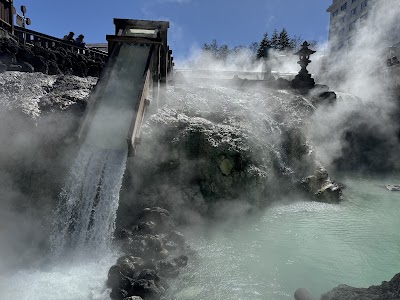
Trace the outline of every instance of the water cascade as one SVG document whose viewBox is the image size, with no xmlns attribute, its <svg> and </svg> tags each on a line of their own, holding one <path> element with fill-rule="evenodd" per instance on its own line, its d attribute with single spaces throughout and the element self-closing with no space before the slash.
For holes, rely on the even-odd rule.
<svg viewBox="0 0 400 300">
<path fill-rule="evenodd" d="M 53 249 L 56 254 L 62 253 L 66 249 L 75 249 L 79 251 L 85 250 L 102 252 L 108 250 L 111 245 L 112 236 L 115 228 L 115 221 L 119 198 L 119 193 L 122 182 L 122 177 L 124 172 L 127 152 L 122 150 L 111 150 L 99 149 L 88 146 L 83 146 L 79 153 L 70 173 L 68 180 L 60 196 L 60 203 L 56 215 L 57 215 L 52 240 Z"/>
</svg>

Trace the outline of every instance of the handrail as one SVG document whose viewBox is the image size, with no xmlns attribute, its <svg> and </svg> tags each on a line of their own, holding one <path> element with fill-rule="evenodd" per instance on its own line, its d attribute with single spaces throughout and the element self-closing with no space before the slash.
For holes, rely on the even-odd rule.
<svg viewBox="0 0 400 300">
<path fill-rule="evenodd" d="M 2 19 L 0 19 L 0 28 L 5 28 L 9 29 L 12 28 L 12 25 L 9 23 Z"/>
<path fill-rule="evenodd" d="M 14 35 L 16 35 L 20 43 L 24 40 L 24 35 L 26 42 L 31 43 L 38 44 L 45 48 L 53 48 L 59 46 L 68 49 L 72 50 L 74 52 L 88 56 L 99 57 L 107 59 L 108 53 L 100 50 L 81 47 L 75 45 L 70 43 L 68 43 L 61 39 L 38 32 L 26 28 L 15 26 L 14 29 Z"/>
</svg>

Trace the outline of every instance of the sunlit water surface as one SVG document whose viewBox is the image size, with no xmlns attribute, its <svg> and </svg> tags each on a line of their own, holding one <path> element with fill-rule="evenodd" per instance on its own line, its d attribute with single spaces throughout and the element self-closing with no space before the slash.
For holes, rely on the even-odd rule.
<svg viewBox="0 0 400 300">
<path fill-rule="evenodd" d="M 367 178 L 355 177 L 341 180 L 346 184 L 345 201 L 339 205 L 300 201 L 288 204 L 278 204 L 262 213 L 260 217 L 244 220 L 235 220 L 226 224 L 189 233 L 189 242 L 198 253 L 197 259 L 192 260 L 185 273 L 171 286 L 171 292 L 177 300 L 198 300 L 211 299 L 216 300 L 261 299 L 278 300 L 293 299 L 294 291 L 300 287 L 307 287 L 316 297 L 341 283 L 359 287 L 365 287 L 391 279 L 394 274 L 400 272 L 400 192 L 389 192 L 384 185 L 390 183 L 400 183 L 400 176 L 393 176 L 389 178 Z"/>
<path fill-rule="evenodd" d="M 306 287 L 316 296 L 342 283 L 362 287 L 378 284 L 383 280 L 389 280 L 395 273 L 400 272 L 400 237 L 398 233 L 400 226 L 400 192 L 390 192 L 383 186 L 388 183 L 400 183 L 400 176 L 395 176 L 388 179 L 354 178 L 342 180 L 347 186 L 345 193 L 345 201 L 339 205 L 300 201 L 293 203 L 276 205 L 268 209 L 259 216 L 236 219 L 223 225 L 215 226 L 211 229 L 199 230 L 188 235 L 188 241 L 198 253 L 176 282 L 171 283 L 169 299 L 184 300 L 216 300 L 261 299 L 276 300 L 293 299 L 293 293 L 299 287 Z M 104 254 L 101 258 L 75 257 L 75 260 L 60 261 L 40 267 L 0 275 L 0 299 L 39 300 L 108 300 L 110 291 L 105 288 L 105 283 L 110 266 L 114 264 L 119 254 Z"/>
</svg>

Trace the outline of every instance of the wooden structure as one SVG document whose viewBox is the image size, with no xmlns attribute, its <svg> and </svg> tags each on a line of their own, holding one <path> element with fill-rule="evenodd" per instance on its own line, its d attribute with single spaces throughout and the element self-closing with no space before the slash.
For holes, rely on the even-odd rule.
<svg viewBox="0 0 400 300">
<path fill-rule="evenodd" d="M 0 28 L 2 28 L 8 32 L 12 34 L 14 33 L 14 25 L 13 18 L 15 11 L 13 4 L 13 0 L 0 0 Z"/>
<path fill-rule="evenodd" d="M 141 45 L 151 46 L 151 49 L 143 76 L 142 89 L 137 100 L 135 114 L 133 117 L 128 135 L 128 142 L 129 156 L 133 156 L 137 145 L 140 144 L 140 130 L 146 109 L 150 103 L 149 99 L 151 88 L 153 92 L 153 100 L 155 98 L 157 107 L 161 106 L 165 99 L 165 91 L 169 74 L 171 74 L 173 69 L 173 62 L 172 52 L 169 48 L 167 43 L 169 22 L 165 21 L 137 20 L 129 19 L 114 19 L 115 29 L 115 35 L 107 35 L 106 38 L 109 44 L 109 48 L 108 52 L 112 53 L 118 43 L 127 43 L 140 46 Z"/>
<path fill-rule="evenodd" d="M 169 48 L 167 43 L 169 22 L 163 21 L 139 20 L 125 19 L 114 19 L 115 29 L 115 35 L 107 35 L 106 38 L 109 44 L 109 53 L 113 53 L 112 52 L 118 42 L 128 42 L 134 44 L 154 45 L 154 58 L 153 60 L 154 66 L 152 67 L 153 75 L 158 76 L 161 84 L 167 83 L 167 75 L 172 71 L 173 63 L 172 51 Z M 159 69 L 155 72 L 155 68 Z"/>
<path fill-rule="evenodd" d="M 151 105 L 158 108 L 165 99 L 165 92 L 168 78 L 173 69 L 173 60 L 172 53 L 167 44 L 167 33 L 169 26 L 169 22 L 161 21 L 154 21 L 123 19 L 114 19 L 115 29 L 115 35 L 107 35 L 109 59 L 106 66 L 101 75 L 95 90 L 91 95 L 94 98 L 91 103 L 82 122 L 77 134 L 80 139 L 90 137 L 90 133 L 97 115 L 105 105 L 112 106 L 114 102 L 111 95 L 105 98 L 108 82 L 112 82 L 111 78 L 118 72 L 124 59 L 129 59 L 130 63 L 125 69 L 130 70 L 127 76 L 131 73 L 140 72 L 139 78 L 134 77 L 130 79 L 130 84 L 139 88 L 130 92 L 128 101 L 129 103 L 121 113 L 131 113 L 130 123 L 125 123 L 130 126 L 126 133 L 125 128 L 121 123 L 118 128 L 114 128 L 118 134 L 122 132 L 127 135 L 126 140 L 128 144 L 128 156 L 133 157 L 137 147 L 140 143 L 140 130 L 145 113 L 150 104 L 150 94 L 156 103 Z M 146 56 L 141 55 L 146 52 Z"/>
<path fill-rule="evenodd" d="M 103 61 L 106 61 L 108 56 L 107 52 L 95 49 L 85 48 L 79 47 L 73 44 L 67 42 L 61 39 L 31 30 L 23 27 L 15 26 L 14 29 L 14 34 L 17 39 L 20 43 L 24 43 L 34 45 L 41 46 L 48 49 L 60 47 L 70 50 L 77 53 L 89 56 L 95 58 L 97 57 L 102 58 Z"/>
</svg>

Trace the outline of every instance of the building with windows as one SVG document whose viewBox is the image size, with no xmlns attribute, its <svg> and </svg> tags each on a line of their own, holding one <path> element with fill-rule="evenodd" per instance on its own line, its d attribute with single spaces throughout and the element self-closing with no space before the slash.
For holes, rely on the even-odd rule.
<svg viewBox="0 0 400 300">
<path fill-rule="evenodd" d="M 339 51 L 347 46 L 352 44 L 355 37 L 357 24 L 361 24 L 367 20 L 371 12 L 373 6 L 372 4 L 378 0 L 333 0 L 332 5 L 327 10 L 330 14 L 329 41 L 330 49 L 333 51 Z"/>
</svg>

